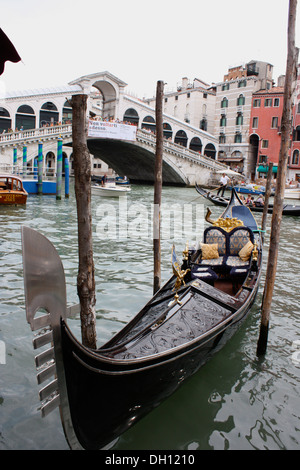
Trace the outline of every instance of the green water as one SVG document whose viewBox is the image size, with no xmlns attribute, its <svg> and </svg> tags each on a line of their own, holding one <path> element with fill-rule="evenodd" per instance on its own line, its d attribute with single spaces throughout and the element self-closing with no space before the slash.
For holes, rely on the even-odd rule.
<svg viewBox="0 0 300 470">
<path fill-rule="evenodd" d="M 300 363 L 293 362 L 292 356 L 295 351 L 294 341 L 300 339 L 299 253 L 300 249 L 299 218 L 283 217 L 278 272 L 273 301 L 267 354 L 263 361 L 258 361 L 255 355 L 260 321 L 260 308 L 264 276 L 255 305 L 246 323 L 225 348 L 188 381 L 171 397 L 122 436 L 114 446 L 113 450 L 159 450 L 286 449 L 291 450 L 300 449 Z M 56 200 L 55 196 L 29 196 L 26 207 L 0 207 L 1 234 L 0 239 L 0 347 L 0 430 L 0 449 L 68 449 L 61 426 L 58 409 L 43 420 L 37 409 L 39 405 L 32 344 L 33 334 L 25 319 L 20 226 L 27 225 L 46 235 L 56 247 L 63 261 L 66 276 L 68 304 L 77 303 L 76 285 L 77 265 L 77 223 L 74 193 L 71 186 L 69 199 Z M 153 254 L 150 223 L 153 188 L 146 186 L 133 186 L 130 195 L 124 200 L 92 198 L 95 274 L 97 289 L 97 338 L 99 346 L 106 341 L 136 314 L 152 295 L 153 269 Z M 166 210 L 162 241 L 162 280 L 166 281 L 170 274 L 171 245 L 175 242 L 179 256 L 188 238 L 190 244 L 201 237 L 201 230 L 204 226 L 203 215 L 206 210 L 194 189 L 176 188 L 163 188 L 163 197 Z M 68 321 L 74 333 L 80 338 L 79 318 L 75 317 Z M 211 207 L 213 219 L 221 215 L 221 208 Z M 183 218 L 188 228 L 183 234 L 180 228 Z M 265 248 L 266 263 L 269 230 L 268 226 Z M 197 224 L 191 222 L 191 214 L 198 216 Z"/>
</svg>

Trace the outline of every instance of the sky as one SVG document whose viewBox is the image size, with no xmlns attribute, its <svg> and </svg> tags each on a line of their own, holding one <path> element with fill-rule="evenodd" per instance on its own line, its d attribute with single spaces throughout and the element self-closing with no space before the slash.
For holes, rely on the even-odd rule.
<svg viewBox="0 0 300 470">
<path fill-rule="evenodd" d="M 252 0 L 248 2 L 240 0 L 187 0 L 65 0 L 1 0 L 1 15 L 0 26 L 13 43 L 22 59 L 18 64 L 6 62 L 4 72 L 0 77 L 0 91 L 22 90 L 63 86 L 84 75 L 108 71 L 128 84 L 127 91 L 140 98 L 154 96 L 158 79 L 165 81 L 165 91 L 175 90 L 183 77 L 199 78 L 209 84 L 221 82 L 229 67 L 245 64 L 251 60 L 260 60 L 271 63 L 274 67 L 273 79 L 285 73 L 287 53 L 287 35 L 289 0 Z M 296 28 L 296 46 L 300 48 L 300 6 L 298 1 Z"/>
</svg>

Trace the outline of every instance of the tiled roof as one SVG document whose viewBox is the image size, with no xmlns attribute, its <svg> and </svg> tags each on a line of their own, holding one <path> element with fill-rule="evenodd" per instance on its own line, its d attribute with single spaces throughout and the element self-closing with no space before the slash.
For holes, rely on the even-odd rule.
<svg viewBox="0 0 300 470">
<path fill-rule="evenodd" d="M 50 88 L 34 89 L 7 91 L 5 92 L 0 94 L 0 98 L 19 98 L 29 96 L 43 95 L 61 93 L 70 93 L 82 90 L 81 86 L 75 85 L 72 86 L 70 85 L 66 86 L 63 86 Z"/>
<path fill-rule="evenodd" d="M 262 95 L 273 94 L 284 93 L 284 87 L 272 87 L 272 88 L 268 90 L 264 89 L 265 90 L 260 90 L 254 93 L 256 95 Z"/>
</svg>

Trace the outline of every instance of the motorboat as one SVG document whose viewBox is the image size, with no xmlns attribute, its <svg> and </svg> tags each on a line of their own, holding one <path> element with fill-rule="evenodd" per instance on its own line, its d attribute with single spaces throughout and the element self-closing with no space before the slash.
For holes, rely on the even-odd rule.
<svg viewBox="0 0 300 470">
<path fill-rule="evenodd" d="M 0 205 L 25 205 L 27 201 L 28 192 L 24 189 L 22 179 L 14 175 L 8 174 L 0 174 Z"/>
</svg>

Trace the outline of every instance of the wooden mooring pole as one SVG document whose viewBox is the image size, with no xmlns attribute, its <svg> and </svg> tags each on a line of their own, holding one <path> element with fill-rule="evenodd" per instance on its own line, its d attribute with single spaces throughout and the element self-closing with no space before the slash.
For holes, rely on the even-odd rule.
<svg viewBox="0 0 300 470">
<path fill-rule="evenodd" d="M 269 165 L 267 177 L 266 187 L 265 194 L 264 207 L 263 211 L 261 227 L 262 233 L 262 239 L 264 243 L 266 226 L 268 210 L 270 196 L 271 194 L 271 184 L 273 169 L 273 162 L 270 162 Z"/>
<path fill-rule="evenodd" d="M 160 288 L 161 284 L 161 242 L 160 238 L 161 226 L 161 207 L 162 185 L 162 168 L 163 146 L 163 116 L 162 109 L 163 103 L 164 81 L 157 81 L 156 98 L 156 146 L 154 178 L 154 203 L 153 226 L 153 238 L 154 260 L 154 278 L 153 291 L 154 295 Z"/>
<path fill-rule="evenodd" d="M 86 142 L 86 123 L 87 95 L 72 95 L 72 108 L 73 114 L 72 121 L 73 151 L 75 182 L 75 191 L 77 208 L 79 265 L 77 280 L 77 290 L 80 301 L 80 309 L 82 340 L 82 344 L 95 350 L 96 346 L 96 323 L 95 306 L 96 302 L 93 255 L 92 234 L 91 197 L 91 165 L 90 156 Z"/>
<path fill-rule="evenodd" d="M 269 251 L 265 283 L 262 304 L 262 313 L 260 331 L 257 347 L 257 356 L 261 356 L 266 353 L 269 327 L 270 312 L 276 274 L 279 245 L 280 229 L 284 199 L 284 194 L 286 178 L 288 155 L 289 145 L 291 130 L 292 102 L 294 87 L 297 76 L 297 72 L 298 50 L 295 46 L 295 32 L 296 18 L 297 0 L 289 0 L 289 7 L 288 30 L 288 49 L 284 93 L 284 98 L 281 128 L 281 143 L 278 168 L 271 227 L 271 231 Z"/>
</svg>

